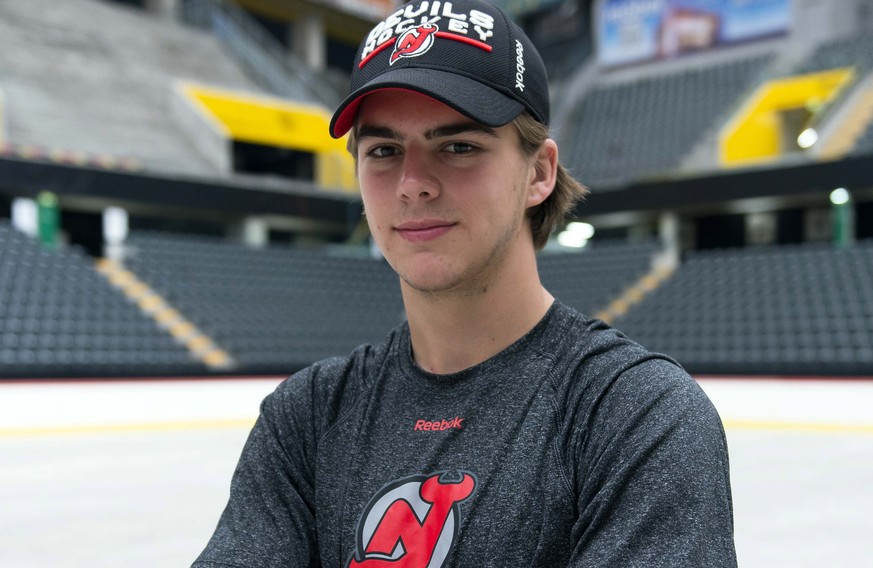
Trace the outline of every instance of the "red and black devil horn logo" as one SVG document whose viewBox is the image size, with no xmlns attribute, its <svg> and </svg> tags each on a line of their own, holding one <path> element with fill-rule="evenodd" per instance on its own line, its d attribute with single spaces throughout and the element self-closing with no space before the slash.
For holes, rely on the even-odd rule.
<svg viewBox="0 0 873 568">
<path fill-rule="evenodd" d="M 477 483 L 475 475 L 469 472 L 458 471 L 454 472 L 441 472 L 430 475 L 417 475 L 398 480 L 387 485 L 372 498 L 359 520 L 356 537 L 356 548 L 348 563 L 347 568 L 435 568 L 445 566 L 450 552 L 457 539 L 461 522 L 460 503 L 466 500 L 474 493 Z"/>
<path fill-rule="evenodd" d="M 428 51 L 432 46 L 434 42 L 434 34 L 440 29 L 434 24 L 425 24 L 407 30 L 398 37 L 393 51 L 390 58 L 390 65 L 402 57 L 416 57 Z"/>
</svg>

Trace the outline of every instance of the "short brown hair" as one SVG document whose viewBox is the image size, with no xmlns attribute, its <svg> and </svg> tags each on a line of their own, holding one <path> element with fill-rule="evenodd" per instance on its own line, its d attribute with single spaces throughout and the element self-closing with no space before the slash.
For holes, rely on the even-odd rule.
<svg viewBox="0 0 873 568">
<path fill-rule="evenodd" d="M 565 218 L 578 202 L 582 201 L 588 193 L 588 189 L 574 178 L 564 166 L 559 163 L 554 191 L 542 203 L 528 210 L 527 216 L 530 220 L 535 249 L 539 250 L 545 247 L 552 232 Z M 522 154 L 528 158 L 534 155 L 549 136 L 549 128 L 535 119 L 529 113 L 524 112 L 512 121 L 518 131 Z M 355 125 L 348 134 L 347 149 L 355 159 L 357 168 L 357 126 Z"/>
<path fill-rule="evenodd" d="M 557 225 L 562 222 L 578 202 L 582 201 L 588 193 L 588 189 L 573 177 L 565 167 L 559 163 L 557 167 L 557 173 L 555 187 L 550 196 L 540 204 L 529 209 L 527 215 L 531 223 L 534 245 L 537 250 L 544 248 L 548 241 L 550 235 Z M 549 130 L 547 126 L 537 121 L 529 113 L 525 112 L 512 121 L 518 131 L 522 153 L 528 157 L 533 156 L 549 136 Z"/>
</svg>

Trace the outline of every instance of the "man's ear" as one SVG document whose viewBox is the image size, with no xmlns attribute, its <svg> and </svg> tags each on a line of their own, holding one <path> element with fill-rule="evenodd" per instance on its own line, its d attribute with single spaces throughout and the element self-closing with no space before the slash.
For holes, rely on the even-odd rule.
<svg viewBox="0 0 873 568">
<path fill-rule="evenodd" d="M 556 181 L 558 165 L 558 149 L 555 140 L 547 138 L 532 157 L 528 188 L 527 200 L 526 204 L 527 208 L 534 207 L 542 203 L 550 196 L 554 189 Z"/>
</svg>

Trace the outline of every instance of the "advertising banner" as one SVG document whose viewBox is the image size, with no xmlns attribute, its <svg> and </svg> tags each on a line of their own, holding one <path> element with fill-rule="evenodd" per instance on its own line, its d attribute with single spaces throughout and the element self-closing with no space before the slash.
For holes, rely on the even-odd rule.
<svg viewBox="0 0 873 568">
<path fill-rule="evenodd" d="M 693 52 L 762 39 L 788 33 L 791 22 L 791 0 L 600 0 L 597 6 L 596 27 L 599 64 L 610 67 L 670 58 Z"/>
</svg>

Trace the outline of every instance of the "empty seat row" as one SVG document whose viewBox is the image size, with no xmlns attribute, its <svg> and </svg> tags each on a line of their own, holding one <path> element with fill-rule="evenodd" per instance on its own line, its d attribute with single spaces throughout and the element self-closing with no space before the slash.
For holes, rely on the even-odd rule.
<svg viewBox="0 0 873 568">
<path fill-rule="evenodd" d="M 592 191 L 601 191 L 622 183 L 675 171 L 680 163 L 707 131 L 725 119 L 725 113 L 761 78 L 763 70 L 772 58 L 768 55 L 725 63 L 702 69 L 683 71 L 616 84 L 602 84 L 583 97 L 571 114 L 569 131 L 573 133 L 566 162 L 582 181 L 592 186 Z"/>
<path fill-rule="evenodd" d="M 873 241 L 863 241 L 849 247 L 839 248 L 832 245 L 812 244 L 718 251 L 697 252 L 689 256 L 672 278 L 616 323 L 620 329 L 649 348 L 672 355 L 692 371 L 698 373 L 873 374 L 873 256 Z M 794 277 L 786 279 L 785 272 L 794 272 Z M 845 266 L 853 267 L 852 271 L 840 270 Z"/>
<path fill-rule="evenodd" d="M 674 275 L 616 323 L 618 328 L 651 349 L 668 353 L 695 373 L 873 373 L 870 360 L 873 343 L 873 240 L 851 246 L 803 245 L 690 253 Z M 240 248 L 219 238 L 201 239 L 188 248 L 186 235 L 135 233 L 130 242 L 138 252 L 126 264 L 237 362 L 236 373 L 287 374 L 317 359 L 346 353 L 361 343 L 375 343 L 405 318 L 397 278 L 385 261 L 334 256 L 279 247 L 248 249 L 249 255 L 220 253 L 223 247 Z M 90 274 L 88 297 L 76 298 L 35 282 L 27 294 L 0 278 L 0 376 L 68 375 L 147 374 L 198 374 L 210 371 L 181 344 L 96 273 L 90 260 L 77 250 L 43 252 L 50 267 L 52 258 L 62 259 L 54 269 Z M 541 252 L 538 263 L 543 284 L 560 300 L 592 316 L 648 273 L 660 248 L 657 242 L 596 241 L 575 253 Z M 211 258 L 213 263 L 179 272 L 166 269 L 164 250 L 170 246 L 182 258 Z M 39 248 L 31 239 L 14 233 L 0 219 L 0 247 Z M 303 277 L 314 264 L 331 266 L 320 275 Z M 214 277 L 218 269 L 241 277 L 225 281 Z M 263 272 L 245 273 L 246 265 L 262 267 Z"/>
<path fill-rule="evenodd" d="M 404 318 L 397 277 L 384 261 L 333 255 L 324 251 L 306 251 L 278 245 L 256 248 L 218 238 L 148 231 L 133 231 L 127 247 L 132 251 L 125 264 L 234 358 L 240 372 L 290 373 L 303 365 L 327 356 L 346 354 L 360 344 L 378 342 Z"/>
<path fill-rule="evenodd" d="M 180 375 L 201 374 L 209 370 L 177 341 L 97 272 L 90 258 L 75 247 L 57 250 L 46 249 L 33 239 L 14 229 L 7 220 L 0 219 L 0 351 L 0 377 L 142 375 L 169 374 Z"/>
<path fill-rule="evenodd" d="M 545 287 L 562 302 L 590 315 L 604 308 L 650 270 L 653 258 L 660 248 L 654 240 L 638 243 L 595 241 L 577 253 L 541 254 L 538 261 L 540 276 Z"/>
</svg>

